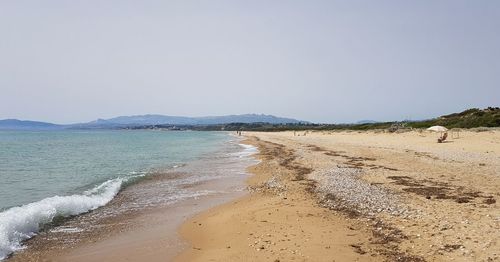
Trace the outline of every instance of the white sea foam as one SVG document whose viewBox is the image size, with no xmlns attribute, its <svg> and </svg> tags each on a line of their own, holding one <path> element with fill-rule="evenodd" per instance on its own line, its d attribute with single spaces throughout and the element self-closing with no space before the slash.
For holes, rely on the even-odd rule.
<svg viewBox="0 0 500 262">
<path fill-rule="evenodd" d="M 245 157 L 258 153 L 258 149 L 254 146 L 246 144 L 240 144 L 238 145 L 244 148 L 244 150 L 243 151 L 236 153 L 235 154 L 241 158 L 241 157 Z"/>
<path fill-rule="evenodd" d="M 68 216 L 80 214 L 95 209 L 104 205 L 111 201 L 119 191 L 122 184 L 127 179 L 117 178 L 105 182 L 87 191 L 80 195 L 60 196 L 51 197 L 35 202 L 18 207 L 14 207 L 0 213 L 0 260 L 6 258 L 10 253 L 23 248 L 22 241 L 33 237 L 40 229 L 45 224 L 50 223 L 56 216 Z"/>
<path fill-rule="evenodd" d="M 80 228 L 76 227 L 58 227 L 51 230 L 50 231 L 50 232 L 57 233 L 76 233 L 83 232 L 84 230 Z"/>
</svg>

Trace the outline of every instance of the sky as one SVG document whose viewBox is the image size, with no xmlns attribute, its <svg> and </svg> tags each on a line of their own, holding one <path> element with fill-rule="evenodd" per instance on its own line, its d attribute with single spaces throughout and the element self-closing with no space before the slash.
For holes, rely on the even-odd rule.
<svg viewBox="0 0 500 262">
<path fill-rule="evenodd" d="M 46 121 L 64 124 L 125 115 L 150 114 L 193 116 L 262 113 L 322 123 L 344 123 L 367 119 L 381 121 L 429 118 L 474 107 L 500 106 L 500 1 L 439 0 L 389 1 L 316 1 L 312 0 L 218 1 L 95 0 L 55 1 L 2 0 L 0 4 L 0 119 L 13 118 Z"/>
</svg>

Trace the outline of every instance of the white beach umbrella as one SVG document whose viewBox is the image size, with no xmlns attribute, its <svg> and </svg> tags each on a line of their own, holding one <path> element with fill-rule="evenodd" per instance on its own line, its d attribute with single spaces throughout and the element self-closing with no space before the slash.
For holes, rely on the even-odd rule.
<svg viewBox="0 0 500 262">
<path fill-rule="evenodd" d="M 439 132 L 444 132 L 448 131 L 448 129 L 442 126 L 431 126 L 433 127 L 430 127 L 426 130 L 430 131 Z"/>
</svg>

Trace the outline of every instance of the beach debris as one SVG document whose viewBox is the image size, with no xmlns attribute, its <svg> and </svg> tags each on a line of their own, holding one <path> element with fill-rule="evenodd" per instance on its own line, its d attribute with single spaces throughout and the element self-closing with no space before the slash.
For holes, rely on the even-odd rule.
<svg viewBox="0 0 500 262">
<path fill-rule="evenodd" d="M 385 212 L 391 215 L 399 215 L 406 214 L 408 211 L 401 203 L 397 196 L 388 190 L 378 186 L 368 183 L 360 178 L 363 173 L 362 169 L 349 167 L 340 166 L 327 170 L 322 170 L 314 172 L 309 177 L 317 182 L 316 191 L 319 195 L 323 205 L 332 209 L 347 211 L 351 216 L 368 215 L 373 215 L 377 213 Z"/>
<path fill-rule="evenodd" d="M 286 190 L 286 186 L 280 181 L 279 180 L 276 176 L 272 176 L 269 180 L 265 182 L 265 187 L 269 190 L 277 192 L 275 193 L 280 193 Z"/>
<path fill-rule="evenodd" d="M 286 194 L 286 185 L 276 176 L 279 174 L 275 174 L 269 179 L 265 182 L 264 183 L 257 186 L 251 187 L 248 188 L 250 192 L 265 192 L 274 194 L 278 195 L 282 197 L 286 200 L 287 199 Z"/>
</svg>

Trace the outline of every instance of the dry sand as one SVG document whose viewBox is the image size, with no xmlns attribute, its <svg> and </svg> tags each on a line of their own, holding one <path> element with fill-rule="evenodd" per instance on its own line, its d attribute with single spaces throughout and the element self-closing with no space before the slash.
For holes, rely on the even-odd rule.
<svg viewBox="0 0 500 262">
<path fill-rule="evenodd" d="M 195 216 L 180 228 L 181 235 L 193 245 L 177 257 L 178 261 L 373 261 L 381 260 L 398 261 L 498 261 L 500 256 L 500 210 L 497 202 L 500 197 L 500 131 L 483 132 L 461 132 L 460 137 L 441 144 L 436 143 L 437 135 L 423 132 L 390 133 L 378 132 L 307 132 L 295 137 L 293 132 L 266 133 L 247 133 L 248 142 L 259 147 L 261 163 L 250 169 L 255 174 L 248 182 L 251 192 L 248 196 Z"/>
<path fill-rule="evenodd" d="M 293 132 L 265 133 L 246 133 L 248 143 L 257 146 L 261 153 L 255 156 L 262 161 L 248 170 L 254 174 L 246 181 L 250 192 L 229 203 L 227 197 L 210 198 L 184 203 L 179 206 L 162 209 L 133 218 L 137 227 L 99 238 L 70 250 L 42 250 L 40 255 L 24 256 L 22 252 L 12 258 L 16 261 L 69 261 L 167 261 L 173 259 L 179 261 L 450 261 L 498 261 L 500 256 L 500 209 L 498 203 L 500 196 L 500 131 L 460 133 L 460 137 L 441 144 L 436 143 L 437 135 L 418 132 L 397 133 L 365 132 L 302 132 L 296 137 Z M 178 232 L 188 242 L 180 242 L 173 232 L 179 224 Z"/>
</svg>

